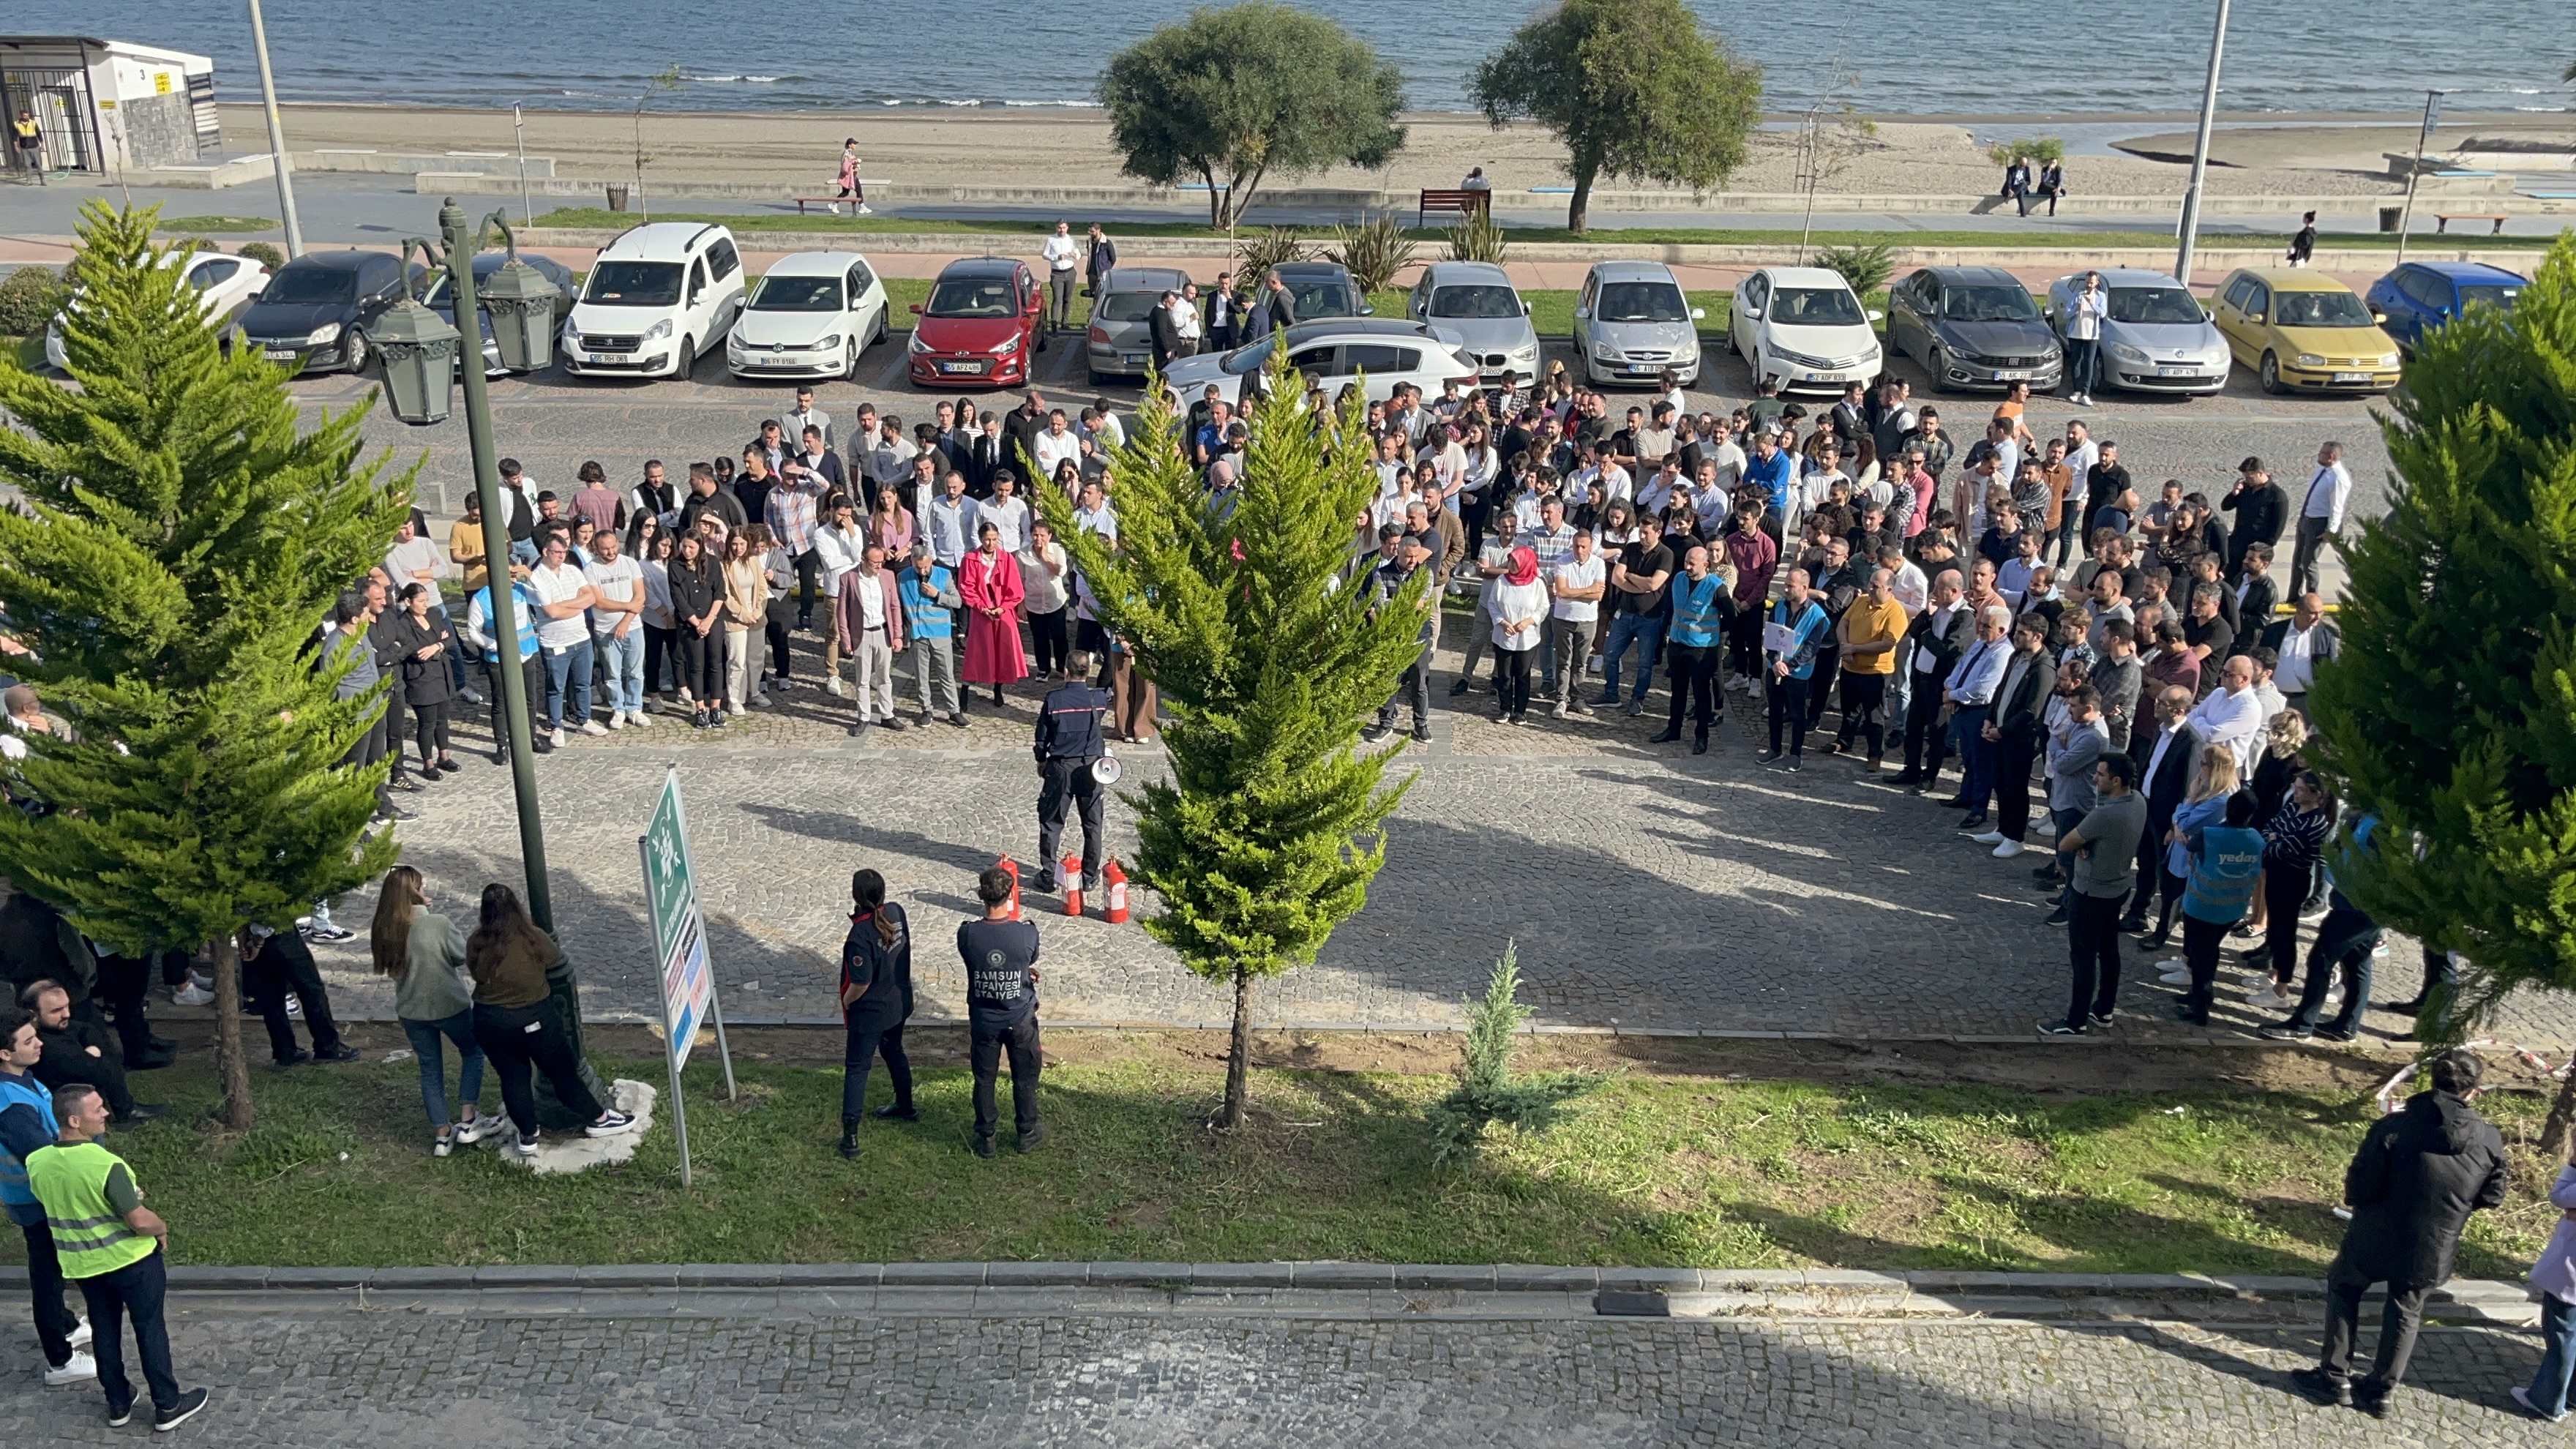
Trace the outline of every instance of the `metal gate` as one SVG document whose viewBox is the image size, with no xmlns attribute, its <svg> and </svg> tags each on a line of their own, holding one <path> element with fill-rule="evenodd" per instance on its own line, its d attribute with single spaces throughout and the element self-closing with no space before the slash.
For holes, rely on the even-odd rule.
<svg viewBox="0 0 2576 1449">
<path fill-rule="evenodd" d="M 21 107 L 31 110 L 39 126 L 45 168 L 50 171 L 91 171 L 101 169 L 87 71 L 75 68 L 0 71 L 0 102 L 4 102 L 8 121 L 15 122 Z"/>
</svg>

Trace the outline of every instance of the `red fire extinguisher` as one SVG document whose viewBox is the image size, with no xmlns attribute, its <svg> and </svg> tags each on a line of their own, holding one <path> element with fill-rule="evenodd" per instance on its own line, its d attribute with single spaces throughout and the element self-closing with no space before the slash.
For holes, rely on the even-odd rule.
<svg viewBox="0 0 2576 1449">
<path fill-rule="evenodd" d="M 1063 911 L 1066 916 L 1078 917 L 1084 914 L 1083 878 L 1081 870 L 1081 860 L 1079 856 L 1069 855 L 1062 862 L 1062 873 L 1064 902 Z"/>
<path fill-rule="evenodd" d="M 1129 918 L 1127 878 L 1117 859 L 1113 858 L 1107 864 L 1104 875 L 1107 896 L 1106 907 L 1106 919 L 1111 923 L 1125 923 Z"/>
<path fill-rule="evenodd" d="M 998 859 L 997 867 L 1009 875 L 1011 882 L 1008 919 L 1020 920 L 1020 888 L 1021 874 L 1019 865 L 1006 854 Z"/>
</svg>

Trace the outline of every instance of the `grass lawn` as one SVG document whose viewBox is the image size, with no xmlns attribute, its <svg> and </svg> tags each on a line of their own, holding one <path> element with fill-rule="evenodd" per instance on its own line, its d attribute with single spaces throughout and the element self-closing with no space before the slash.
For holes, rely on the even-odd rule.
<svg viewBox="0 0 2576 1449">
<path fill-rule="evenodd" d="M 850 234 L 1027 233 L 1033 247 L 1051 227 L 1027 221 L 804 214 L 782 211 L 751 213 L 664 213 L 660 220 L 724 224 L 745 231 Z M 1809 240 L 1812 247 L 1886 241 L 1901 247 L 2095 248 L 2171 247 L 2174 233 L 2166 229 L 2072 233 L 1969 230 L 1817 230 Z M 1597 227 L 1580 236 L 1561 227 L 1510 227 L 1512 240 L 1532 244 L 1578 242 L 1649 245 L 1698 244 L 1796 248 L 1795 235 L 1775 228 Z M 640 223 L 640 216 L 592 207 L 563 207 L 538 216 L 532 225 L 545 228 L 621 230 Z M 1220 239 L 1227 234 L 1198 222 L 1123 222 L 1111 228 L 1113 235 Z M 2289 235 L 2205 232 L 2203 247 L 2284 249 Z M 2319 247 L 2395 248 L 2396 236 L 2374 233 L 2320 233 Z M 2459 244 L 2486 247 L 2545 249 L 2554 238 L 2533 236 L 2462 237 Z M 166 224 L 164 230 L 218 230 L 207 224 L 224 218 L 178 218 Z M 1434 246 L 1447 240 L 1446 228 L 1407 228 L 1408 236 Z M 1309 241 L 1330 242 L 1332 227 L 1297 227 Z M 2416 234 L 2415 245 L 2425 245 L 2425 234 Z M 1079 226 L 1084 218 L 1068 213 Z"/>
<path fill-rule="evenodd" d="M 146 1080 L 171 1117 L 115 1136 L 187 1263 L 372 1265 L 543 1262 L 1323 1259 L 1729 1266 L 2319 1273 L 2340 1233 L 2327 1208 L 2371 1111 L 2365 1091 L 2261 1091 L 2184 1066 L 2190 1090 L 2073 1092 L 1732 1077 L 1733 1058 L 1647 1063 L 1619 1074 L 1542 1136 L 1492 1139 L 1481 1162 L 1435 1170 L 1418 1113 L 1450 1080 L 1420 1067 L 1455 1047 L 1435 1042 L 1406 1072 L 1261 1070 L 1253 1128 L 1229 1140 L 1203 1129 L 1222 1091 L 1221 1060 L 1103 1037 L 1066 1045 L 1043 1090 L 1054 1138 L 1037 1154 L 981 1162 L 967 1152 L 970 1079 L 953 1065 L 922 1071 L 919 1125 L 867 1124 L 861 1164 L 837 1159 L 838 1070 L 744 1060 L 741 1104 L 727 1105 L 708 1052 L 689 1073 L 696 1187 L 681 1189 L 666 1109 L 631 1163 L 570 1178 L 534 1178 L 482 1148 L 431 1158 L 412 1063 L 382 1064 L 390 1033 L 367 1027 L 368 1062 L 255 1076 L 261 1125 L 239 1138 L 217 1130 L 209 1052 Z M 2536 1153 L 2521 1149 L 2512 1207 L 2475 1218 L 2459 1271 L 2480 1278 L 2517 1275 L 2554 1223 Z M 2546 1103 L 2534 1095 L 2498 1094 L 2481 1104 L 2514 1141 L 2534 1134 Z M 617 1074 L 660 1084 L 660 1062 L 613 1062 Z M 934 1031 L 915 1056 L 953 1062 L 957 1046 Z"/>
<path fill-rule="evenodd" d="M 274 220 L 262 217 L 238 217 L 218 215 L 165 217 L 156 224 L 156 231 L 174 234 L 215 234 L 256 233 L 276 229 L 279 224 Z"/>
</svg>

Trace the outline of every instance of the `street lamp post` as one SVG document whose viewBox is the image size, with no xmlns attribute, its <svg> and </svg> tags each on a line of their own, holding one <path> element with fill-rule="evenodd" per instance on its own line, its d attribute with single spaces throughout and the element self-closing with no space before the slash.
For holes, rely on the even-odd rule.
<svg viewBox="0 0 2576 1449">
<path fill-rule="evenodd" d="M 2179 225 L 2179 243 L 2175 273 L 2177 282 L 2189 288 L 2200 207 L 2218 93 L 2224 41 L 2229 17 L 2229 0 L 2218 0 L 2192 167 Z"/>
<path fill-rule="evenodd" d="M 266 121 L 272 150 L 274 178 L 280 199 L 289 258 L 302 257 L 304 250 L 291 180 L 291 170 L 284 140 L 269 55 L 260 0 L 248 0 L 248 9 L 262 90 Z"/>
<path fill-rule="evenodd" d="M 2414 162 L 2408 173 L 2408 183 L 2399 226 L 2396 262 L 2402 266 L 2405 261 L 2408 241 L 2411 231 L 2411 215 L 2422 171 L 2424 154 L 2431 135 L 2438 124 L 2442 91 L 2428 89 L 2426 106 L 2414 155 Z"/>
</svg>

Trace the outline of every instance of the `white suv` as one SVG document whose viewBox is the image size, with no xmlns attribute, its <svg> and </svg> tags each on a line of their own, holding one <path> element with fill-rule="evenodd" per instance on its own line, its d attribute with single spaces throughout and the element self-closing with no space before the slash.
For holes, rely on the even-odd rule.
<svg viewBox="0 0 2576 1449">
<path fill-rule="evenodd" d="M 562 334 L 563 363 L 567 373 L 686 378 L 698 357 L 720 344 L 745 305 L 745 281 L 735 242 L 726 226 L 671 222 L 642 224 L 624 233 L 598 254 Z"/>
</svg>

